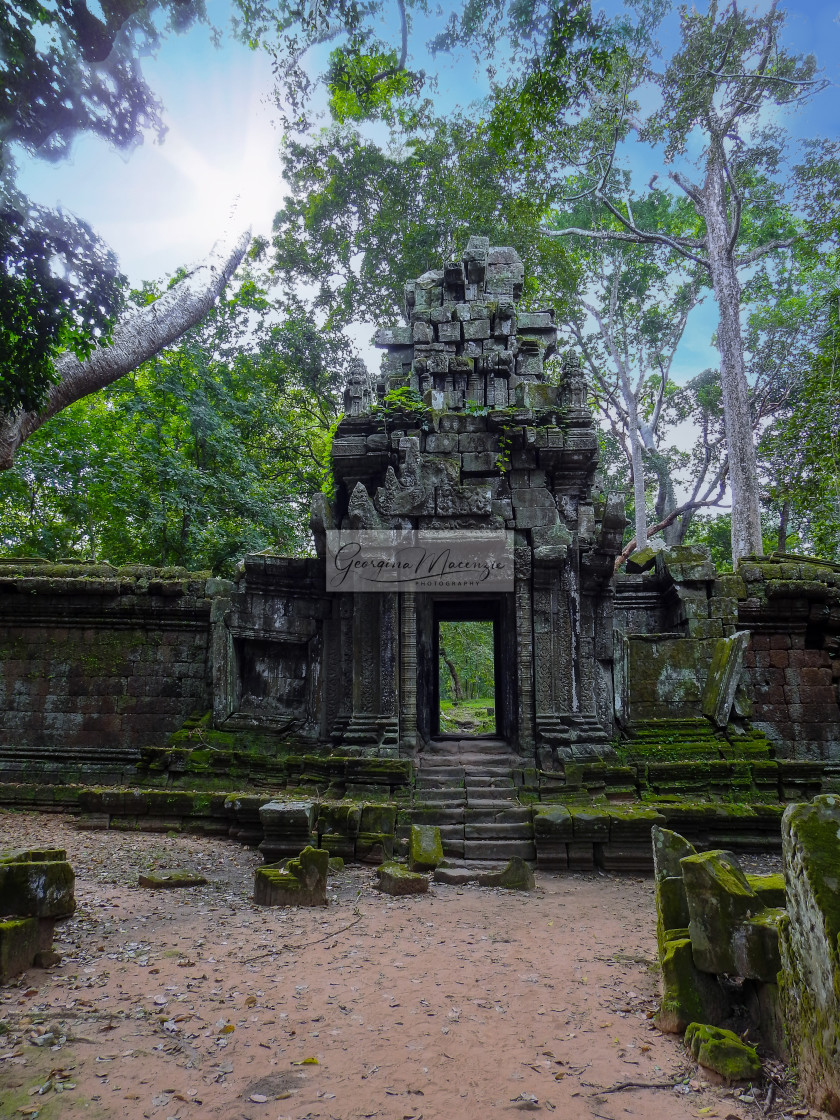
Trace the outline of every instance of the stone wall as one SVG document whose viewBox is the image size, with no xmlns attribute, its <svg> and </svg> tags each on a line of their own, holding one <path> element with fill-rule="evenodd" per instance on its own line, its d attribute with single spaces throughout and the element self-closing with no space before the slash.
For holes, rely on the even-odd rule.
<svg viewBox="0 0 840 1120">
<path fill-rule="evenodd" d="M 207 573 L 187 573 L 184 569 L 114 568 L 107 564 L 81 565 L 5 561 L 0 568 L 0 771 L 8 781 L 51 772 L 67 780 L 94 767 L 119 776 L 137 760 L 141 746 L 164 741 L 190 713 L 210 707 L 209 624 L 212 597 L 221 581 L 208 579 Z"/>
<path fill-rule="evenodd" d="M 617 581 L 615 611 L 618 639 L 615 652 L 616 712 L 620 725 L 631 730 L 649 721 L 709 718 L 721 728 L 728 719 L 747 721 L 770 741 L 778 758 L 828 762 L 840 762 L 840 566 L 805 558 L 775 556 L 742 562 L 736 574 L 717 574 L 697 549 L 677 548 L 639 557 Z M 728 670 L 726 647 L 737 633 L 745 636 L 737 653 L 737 668 L 716 679 L 715 664 Z"/>
<path fill-rule="evenodd" d="M 739 624 L 751 630 L 751 644 L 745 656 L 745 686 L 751 703 L 753 723 L 773 742 L 778 756 L 830 761 L 840 760 L 840 574 L 840 566 L 786 557 L 743 563 L 738 570 L 744 584 L 739 600 Z"/>
</svg>

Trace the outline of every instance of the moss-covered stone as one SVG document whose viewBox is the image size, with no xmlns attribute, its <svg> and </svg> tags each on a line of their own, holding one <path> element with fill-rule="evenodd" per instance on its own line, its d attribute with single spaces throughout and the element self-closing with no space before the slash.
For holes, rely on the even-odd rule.
<svg viewBox="0 0 840 1120">
<path fill-rule="evenodd" d="M 362 806 L 359 828 L 359 833 L 368 833 L 389 834 L 393 835 L 396 821 L 396 806 L 392 804 L 375 804 L 367 803 Z"/>
<path fill-rule="evenodd" d="M 371 864 L 379 864 L 392 858 L 394 851 L 394 833 L 378 833 L 360 832 L 356 840 L 355 848 L 356 858 L 359 862 Z"/>
<path fill-rule="evenodd" d="M 726 974 L 772 982 L 780 968 L 779 943 L 779 923 L 784 911 L 767 909 L 752 889 L 735 857 L 727 851 L 712 851 L 683 858 L 681 862 L 690 916 L 689 928 L 695 965 L 703 971 L 715 974 Z"/>
<path fill-rule="evenodd" d="M 393 861 L 388 861 L 379 866 L 376 870 L 379 889 L 385 893 L 395 896 L 422 894 L 428 892 L 429 882 L 428 875 L 422 874 L 412 871 L 404 865 Z"/>
<path fill-rule="evenodd" d="M 0 852 L 0 864 L 16 863 L 55 862 L 66 860 L 66 850 L 55 848 L 30 848 L 28 849 L 14 849 Z"/>
<path fill-rule="evenodd" d="M 138 882 L 140 887 L 152 889 L 167 889 L 188 888 L 206 885 L 208 881 L 205 877 L 190 871 L 176 870 L 172 871 L 148 872 L 139 874 Z"/>
<path fill-rule="evenodd" d="M 685 857 L 696 854 L 696 848 L 680 834 L 660 826 L 653 826 L 651 833 L 654 863 L 654 873 L 657 880 L 676 877 L 682 878 L 682 868 L 680 862 Z"/>
<path fill-rule="evenodd" d="M 517 890 L 532 890 L 535 885 L 535 877 L 531 868 L 521 857 L 512 857 L 502 870 L 483 873 L 479 875 L 478 882 L 480 886 Z"/>
<path fill-rule="evenodd" d="M 689 1025 L 685 1034 L 685 1045 L 697 1062 L 705 1068 L 713 1071 L 730 1083 L 757 1080 L 761 1074 L 761 1064 L 755 1049 L 743 1042 L 731 1031 L 696 1022 Z"/>
<path fill-rule="evenodd" d="M 784 908 L 786 904 L 785 885 L 785 878 L 783 873 L 771 873 L 767 874 L 746 874 L 747 881 L 765 906 L 773 908 Z"/>
<path fill-rule="evenodd" d="M 440 828 L 432 825 L 412 825 L 409 840 L 409 866 L 412 871 L 419 872 L 433 871 L 443 862 L 443 852 Z"/>
<path fill-rule="evenodd" d="M 656 1017 L 656 1024 L 660 1030 L 670 1033 L 682 1033 L 689 1024 L 698 1020 L 718 1022 L 724 1018 L 728 1009 L 725 995 L 716 978 L 701 972 L 694 966 L 690 938 L 676 936 L 680 931 L 672 930 L 673 939 L 666 939 L 660 950 L 662 994 L 659 1011 Z"/>
<path fill-rule="evenodd" d="M 75 910 L 74 888 L 75 876 L 69 863 L 65 860 L 50 861 L 39 858 L 33 861 L 22 860 L 0 863 L 0 916 L 7 915 L 46 918 L 66 917 Z"/>
<path fill-rule="evenodd" d="M 307 846 L 297 858 L 288 859 L 282 866 L 265 865 L 255 870 L 254 893 L 254 902 L 259 905 L 274 906 L 310 906 L 327 905 L 326 886 L 330 857 L 328 851 Z"/>
<path fill-rule="evenodd" d="M 37 918 L 16 918 L 0 921 L 0 983 L 5 983 L 21 972 L 31 967 L 39 950 L 39 923 Z"/>
<path fill-rule="evenodd" d="M 788 920 L 782 924 L 782 965 L 780 986 L 791 1058 L 799 1070 L 801 1087 L 810 1104 L 840 1117 L 840 796 L 831 794 L 815 798 L 811 804 L 791 806 L 785 812 L 782 829 L 787 888 Z"/>
</svg>

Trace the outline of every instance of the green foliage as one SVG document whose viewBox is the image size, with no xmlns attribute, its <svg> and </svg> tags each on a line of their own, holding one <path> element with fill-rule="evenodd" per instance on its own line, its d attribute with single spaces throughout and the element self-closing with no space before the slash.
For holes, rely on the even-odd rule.
<svg viewBox="0 0 840 1120">
<path fill-rule="evenodd" d="M 790 535 L 783 546 L 788 551 L 806 551 L 828 559 L 840 559 L 840 392 L 840 296 L 836 292 L 820 306 L 808 301 L 800 310 L 801 316 L 816 323 L 821 335 L 811 355 L 803 358 L 803 364 L 778 416 L 762 433 L 759 448 L 767 485 L 767 504 L 788 519 Z"/>
<path fill-rule="evenodd" d="M 111 324 L 122 303 L 123 278 L 119 273 L 115 257 L 85 223 L 68 214 L 54 212 L 29 204 L 20 197 L 0 210 L 0 413 L 39 408 L 56 377 L 53 361 L 61 350 L 70 350 L 83 360 L 98 341 L 108 340 Z"/>
<path fill-rule="evenodd" d="M 397 51 L 373 49 L 372 53 L 360 55 L 339 47 L 331 53 L 327 79 L 329 94 L 329 109 L 334 120 L 340 124 L 383 116 L 392 123 L 394 119 L 392 103 L 414 90 L 415 78 L 399 66 Z"/>
<path fill-rule="evenodd" d="M 423 426 L 428 423 L 431 411 L 422 399 L 417 391 L 407 386 L 402 386 L 398 388 L 389 390 L 384 396 L 381 403 L 374 404 L 370 410 L 372 415 L 382 417 L 387 428 L 397 421 L 406 420 Z"/>
<path fill-rule="evenodd" d="M 469 621 L 453 622 L 441 621 L 439 625 L 439 645 L 455 666 L 465 701 L 493 697 L 495 689 L 493 623 L 488 621 Z M 441 654 L 440 667 L 440 695 L 443 700 L 455 700 L 452 675 Z"/>
<path fill-rule="evenodd" d="M 289 197 L 276 217 L 273 243 L 275 271 L 290 290 L 304 286 L 313 291 L 312 304 L 335 329 L 360 320 L 382 323 L 403 318 L 403 284 L 462 251 L 471 233 L 485 233 L 493 244 L 512 245 L 528 263 L 524 304 L 547 300 L 557 307 L 571 296 L 573 282 L 566 246 L 544 238 L 538 231 L 551 196 L 537 184 L 524 193 L 489 137 L 486 122 L 454 113 L 444 120 L 429 117 L 410 134 L 399 132 L 383 148 L 350 127 L 334 128 L 305 143 L 287 139 L 283 154 Z"/>
<path fill-rule="evenodd" d="M 57 414 L 22 447 L 14 467 L 0 476 L 0 547 L 5 555 L 37 555 L 52 559 L 68 556 L 202 568 L 229 573 L 243 553 L 275 545 L 295 552 L 308 548 L 308 498 L 320 485 L 327 466 L 329 432 L 338 411 L 336 390 L 349 357 L 341 345 L 316 327 L 299 308 L 281 309 L 252 278 L 245 276 L 236 291 L 178 343 L 115 384 Z"/>
</svg>

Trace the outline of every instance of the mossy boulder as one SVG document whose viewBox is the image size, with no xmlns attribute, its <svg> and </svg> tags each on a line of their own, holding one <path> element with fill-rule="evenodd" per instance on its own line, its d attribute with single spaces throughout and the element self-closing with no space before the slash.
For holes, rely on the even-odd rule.
<svg viewBox="0 0 840 1120">
<path fill-rule="evenodd" d="M 254 885 L 254 902 L 259 905 L 274 906 L 312 906 L 327 905 L 326 886 L 330 856 L 329 851 L 306 846 L 298 857 L 286 860 L 282 866 L 264 865 L 256 869 Z"/>
<path fill-rule="evenodd" d="M 409 842 L 409 866 L 412 871 L 419 872 L 433 871 L 443 862 L 443 852 L 440 828 L 432 825 L 412 825 Z"/>
<path fill-rule="evenodd" d="M 385 893 L 395 896 L 414 895 L 427 893 L 429 885 L 429 876 L 412 871 L 406 866 L 395 861 L 389 861 L 379 866 L 376 870 L 376 874 L 378 881 L 378 888 Z"/>
<path fill-rule="evenodd" d="M 698 1020 L 717 1022 L 725 1018 L 728 1008 L 728 1003 L 724 992 L 716 978 L 700 971 L 694 965 L 690 940 L 686 930 L 672 930 L 660 948 L 660 961 L 662 972 L 662 995 L 659 1012 L 656 1017 L 656 1025 L 664 1032 L 681 1034 L 689 1024 Z"/>
<path fill-rule="evenodd" d="M 671 934 L 676 930 L 687 929 L 689 922 L 688 906 L 680 859 L 696 853 L 696 849 L 678 833 L 655 825 L 651 831 L 653 854 L 656 910 L 657 916 L 657 938 L 660 960 L 662 965 L 666 942 L 672 939 Z M 685 1023 L 679 1029 L 684 1029 Z"/>
<path fill-rule="evenodd" d="M 798 1067 L 802 1090 L 809 1104 L 840 1117 L 840 795 L 829 794 L 816 797 L 811 803 L 787 807 L 783 819 L 782 830 L 787 889 L 788 919 L 782 926 L 782 972 L 780 978 L 781 996 L 792 1063 Z"/>
<path fill-rule="evenodd" d="M 533 870 L 521 857 L 512 857 L 502 870 L 486 872 L 478 876 L 478 882 L 480 886 L 526 891 L 535 888 L 535 878 Z"/>
<path fill-rule="evenodd" d="M 206 885 L 208 881 L 205 877 L 193 872 L 182 870 L 174 870 L 172 871 L 148 872 L 139 874 L 138 882 L 140 887 L 152 889 L 167 889 L 188 888 Z"/>
<path fill-rule="evenodd" d="M 780 967 L 779 944 L 779 923 L 785 911 L 767 909 L 751 886 L 734 856 L 729 852 L 717 850 L 685 857 L 681 861 L 689 912 L 689 928 L 695 965 L 702 971 L 717 974 L 728 974 L 746 978 L 773 982 Z"/>
<path fill-rule="evenodd" d="M 743 1042 L 731 1031 L 695 1022 L 689 1025 L 685 1034 L 685 1045 L 699 1065 L 716 1073 L 729 1083 L 741 1081 L 756 1081 L 761 1075 L 761 1064 L 755 1049 Z"/>
</svg>

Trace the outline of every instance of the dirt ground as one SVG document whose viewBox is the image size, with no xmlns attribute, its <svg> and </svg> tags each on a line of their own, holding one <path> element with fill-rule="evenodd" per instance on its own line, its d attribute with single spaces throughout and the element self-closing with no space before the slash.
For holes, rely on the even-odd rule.
<svg viewBox="0 0 840 1120">
<path fill-rule="evenodd" d="M 77 914 L 57 928 L 56 945 L 63 962 L 49 971 L 31 970 L 0 993 L 0 1117 L 79 1118 L 269 1120 L 478 1120 L 525 1111 L 553 1112 L 569 1120 L 678 1120 L 702 1117 L 745 1120 L 764 1116 L 766 1085 L 753 1091 L 710 1085 L 687 1059 L 679 1039 L 661 1034 L 650 1021 L 658 999 L 652 880 L 585 874 L 537 875 L 537 890 L 529 894 L 434 884 L 427 896 L 393 900 L 375 890 L 372 869 L 353 867 L 331 879 L 327 909 L 264 909 L 251 903 L 253 872 L 260 855 L 231 842 L 172 835 L 76 831 L 70 818 L 0 811 L 0 848 L 50 844 L 66 848 L 76 874 Z M 151 868 L 198 870 L 210 880 L 206 887 L 161 891 L 138 888 L 138 874 Z M 816 1115 L 789 1103 L 785 1115 Z M 782 1116 L 783 1098 L 770 1114 Z"/>
</svg>

